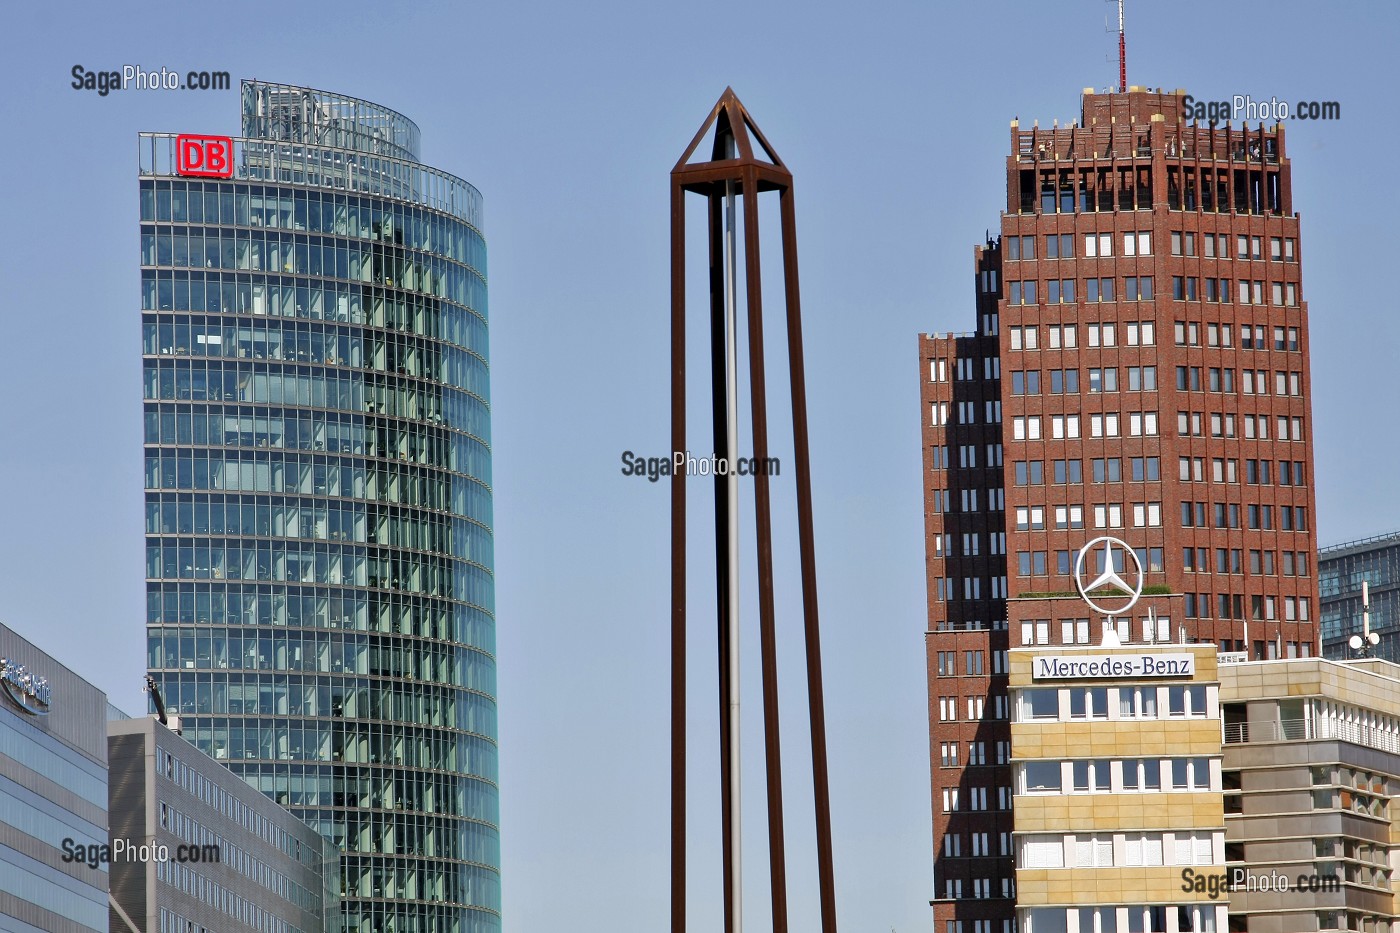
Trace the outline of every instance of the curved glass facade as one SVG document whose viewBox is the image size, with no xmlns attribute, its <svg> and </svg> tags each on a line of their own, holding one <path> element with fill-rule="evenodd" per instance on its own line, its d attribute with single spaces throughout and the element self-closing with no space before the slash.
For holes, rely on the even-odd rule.
<svg viewBox="0 0 1400 933">
<path fill-rule="evenodd" d="M 180 178 L 171 134 L 142 134 L 140 191 L 144 383 L 148 666 L 189 739 L 341 846 L 345 930 L 363 933 L 498 933 L 500 909 L 489 384 L 485 260 L 480 195 L 465 182 L 417 163 L 417 125 L 378 105 L 308 89 L 243 82 L 243 137 L 234 141 L 232 179 Z"/>
</svg>

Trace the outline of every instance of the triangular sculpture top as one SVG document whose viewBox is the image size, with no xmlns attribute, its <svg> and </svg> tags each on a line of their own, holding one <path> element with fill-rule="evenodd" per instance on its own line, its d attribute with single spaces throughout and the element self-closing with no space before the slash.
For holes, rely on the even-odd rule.
<svg viewBox="0 0 1400 933">
<path fill-rule="evenodd" d="M 718 162 L 769 164 L 785 170 L 786 166 L 768 142 L 732 89 L 727 87 L 694 137 L 672 172 Z M 691 162 L 706 134 L 713 127 L 715 132 L 710 158 L 704 162 Z M 757 141 L 762 155 L 755 156 L 753 140 Z M 734 144 L 731 150 L 728 144 L 731 139 Z M 733 156 L 726 155 L 732 150 Z"/>
</svg>

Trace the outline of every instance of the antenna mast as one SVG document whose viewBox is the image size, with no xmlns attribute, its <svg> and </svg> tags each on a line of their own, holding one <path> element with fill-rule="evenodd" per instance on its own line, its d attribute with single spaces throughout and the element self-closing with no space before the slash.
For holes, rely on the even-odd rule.
<svg viewBox="0 0 1400 933">
<path fill-rule="evenodd" d="M 1119 63 L 1120 93 L 1125 93 L 1127 89 L 1126 78 L 1126 54 L 1124 24 L 1124 0 L 1118 0 L 1118 22 L 1119 44 Z"/>
</svg>

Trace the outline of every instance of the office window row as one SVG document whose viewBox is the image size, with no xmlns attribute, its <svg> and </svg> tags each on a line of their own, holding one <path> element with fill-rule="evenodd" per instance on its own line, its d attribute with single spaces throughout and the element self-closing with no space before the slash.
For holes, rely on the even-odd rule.
<svg viewBox="0 0 1400 933">
<path fill-rule="evenodd" d="M 1241 393 L 1248 395 L 1274 395 L 1288 397 L 1302 397 L 1302 371 L 1275 370 L 1271 380 L 1267 370 L 1244 369 L 1239 372 Z M 1236 392 L 1236 369 L 1226 367 L 1176 366 L 1176 387 L 1178 391 L 1203 391 L 1231 394 Z"/>
<path fill-rule="evenodd" d="M 1252 503 L 1243 505 L 1244 526 L 1241 522 L 1241 503 L 1212 503 L 1211 521 L 1207 521 L 1207 503 L 1200 501 L 1182 501 L 1181 506 L 1181 522 L 1183 527 L 1207 527 L 1237 529 L 1245 526 L 1251 530 L 1308 531 L 1308 510 L 1306 506 L 1274 505 Z M 1274 518 L 1276 508 L 1279 519 L 1276 527 Z"/>
<path fill-rule="evenodd" d="M 483 269 L 485 262 L 485 242 L 479 233 L 459 220 L 428 210 L 390 200 L 296 187 L 280 187 L 173 179 L 142 183 L 140 195 L 141 221 L 203 224 L 314 232 L 363 239 L 420 249 Z"/>
<path fill-rule="evenodd" d="M 1239 575 L 1246 573 L 1244 557 L 1247 549 L 1214 547 L 1214 562 L 1210 560 L 1211 549 L 1204 547 L 1188 547 L 1183 548 L 1183 570 L 1189 573 Z M 1266 549 L 1248 549 L 1248 574 L 1252 576 L 1266 575 L 1272 576 L 1277 574 L 1275 556 L 1275 551 Z M 1282 551 L 1283 576 L 1307 576 L 1307 551 Z"/>
<path fill-rule="evenodd" d="M 987 673 L 985 663 L 985 651 L 978 649 L 976 650 L 963 650 L 963 664 L 961 670 L 965 676 L 979 676 Z M 939 677 L 951 677 L 958 676 L 958 651 L 937 651 L 937 671 Z M 1002 674 L 1006 672 L 1005 662 L 1006 656 L 1005 650 L 992 650 L 992 673 Z"/>
<path fill-rule="evenodd" d="M 1309 622 L 1311 618 L 1311 597 L 1265 595 L 1257 594 L 1249 596 L 1249 615 L 1245 616 L 1244 605 L 1245 594 L 1218 593 L 1212 606 L 1211 593 L 1184 593 L 1183 615 L 1187 618 L 1214 618 L 1245 621 L 1270 621 Z"/>
<path fill-rule="evenodd" d="M 198 861 L 222 864 L 301 909 L 311 911 L 319 909 L 320 899 L 316 893 L 288 877 L 265 860 L 205 825 L 196 817 L 162 801 L 159 805 L 159 822 L 161 827 L 186 843 L 189 850 L 199 849 L 202 857 Z M 308 852 L 303 857 L 301 841 L 295 840 L 294 851 L 286 853 L 309 865 L 317 865 L 315 849 L 308 845 Z"/>
<path fill-rule="evenodd" d="M 467 293 L 466 276 L 480 276 L 476 269 L 444 257 L 425 254 L 398 246 L 386 246 L 329 236 L 193 227 L 142 226 L 141 233 L 142 266 L 152 267 L 198 268 L 228 271 L 275 272 L 376 283 L 444 297 Z"/>
<path fill-rule="evenodd" d="M 938 601 L 967 600 L 983 600 L 983 578 L 974 576 L 961 578 L 961 586 L 957 578 L 940 578 L 935 581 L 935 597 Z M 1006 575 L 987 577 L 986 598 L 997 600 L 1007 598 L 1008 592 Z"/>
<path fill-rule="evenodd" d="M 1158 758 L 1028 761 L 1016 767 L 1016 786 L 1018 794 L 1033 795 L 1183 792 L 1220 790 L 1219 766 L 1206 757 Z"/>
<path fill-rule="evenodd" d="M 1279 552 L 1269 549 L 1248 549 L 1248 573 L 1252 576 L 1266 576 L 1309 577 L 1309 552 L 1285 550 Z M 1204 547 L 1183 547 L 1183 568 L 1185 572 L 1206 574 L 1212 572 L 1212 564 L 1209 558 L 1210 550 Z M 1218 569 L 1227 565 L 1222 555 L 1226 549 L 1216 548 L 1216 573 L 1241 573 L 1240 549 L 1229 550 L 1228 570 Z"/>
<path fill-rule="evenodd" d="M 1179 411 L 1177 415 L 1177 435 L 1184 437 L 1204 437 L 1209 429 L 1209 436 L 1217 438 L 1235 438 L 1269 440 L 1271 421 L 1275 429 L 1274 439 L 1281 441 L 1305 441 L 1304 420 L 1302 416 L 1254 414 L 1214 413 Z"/>
<path fill-rule="evenodd" d="M 1234 252 L 1231 251 L 1230 235 L 1225 233 L 1171 231 L 1171 255 L 1193 257 L 1198 255 L 1198 239 L 1200 247 L 1199 255 L 1205 258 L 1263 260 L 1263 237 L 1241 234 L 1235 235 Z M 1269 257 L 1270 261 L 1297 262 L 1295 237 L 1269 237 Z"/>
<path fill-rule="evenodd" d="M 1272 336 L 1268 325 L 1243 323 L 1239 325 L 1239 348 L 1249 350 L 1272 350 L 1280 352 L 1299 352 L 1300 348 L 1300 327 L 1280 325 L 1272 327 Z M 1234 325 L 1210 323 L 1203 325 L 1197 322 L 1175 321 L 1174 326 L 1174 337 L 1176 346 L 1201 346 L 1201 336 L 1204 329 L 1207 347 L 1230 348 L 1234 346 Z"/>
<path fill-rule="evenodd" d="M 1131 322 L 1109 322 L 1085 323 L 1085 347 L 1118 347 L 1121 333 L 1123 346 L 1155 346 L 1155 325 L 1152 321 Z M 1080 324 L 1046 324 L 1045 349 L 1074 349 L 1080 347 L 1079 334 Z M 1039 325 L 1020 325 L 1009 328 L 1011 350 L 1032 350 L 1041 349 Z"/>
<path fill-rule="evenodd" d="M 1123 528 L 1125 512 L 1123 503 L 1098 503 L 1093 505 L 1033 506 L 1016 507 L 1015 521 L 1017 531 L 1042 531 L 1047 529 L 1046 518 L 1048 507 L 1055 529 L 1079 529 L 1085 527 L 1086 509 L 1092 518 L 1092 528 Z M 1161 502 L 1138 502 L 1130 504 L 1131 527 L 1160 527 L 1162 523 Z"/>
<path fill-rule="evenodd" d="M 1018 306 L 1039 304 L 1038 295 L 1044 295 L 1046 304 L 1075 304 L 1077 291 L 1075 279 L 1051 279 L 1044 282 L 1045 290 L 1039 291 L 1039 280 L 1013 281 L 1008 282 L 1007 302 L 1011 305 Z M 1085 301 L 1092 303 L 1112 302 L 1116 300 L 1131 301 L 1148 301 L 1154 298 L 1153 276 L 1127 276 L 1122 279 L 1121 299 L 1115 299 L 1114 278 L 1093 278 L 1086 280 Z"/>
<path fill-rule="evenodd" d="M 1199 684 L 1104 687 L 1083 686 L 1025 688 L 1018 693 L 1017 722 L 1045 721 L 1110 720 L 1176 718 L 1208 718 L 1216 715 L 1217 691 L 1215 687 Z"/>
<path fill-rule="evenodd" d="M 1071 439 L 1083 437 L 1084 420 L 1088 421 L 1090 437 L 1121 437 L 1126 419 L 1127 436 L 1157 436 L 1159 431 L 1158 412 L 1128 412 L 1125 420 L 1120 412 L 1093 413 L 1086 418 L 1078 414 L 1039 416 L 1012 416 L 1012 439 L 1017 440 Z M 1048 422 L 1049 431 L 1047 436 L 1044 431 L 1044 422 Z"/>
<path fill-rule="evenodd" d="M 987 751 L 987 741 L 973 741 L 966 743 L 967 753 L 966 765 L 977 766 L 990 764 L 1006 764 L 1009 759 L 1009 741 L 1001 740 L 994 743 L 995 757 L 993 762 L 989 762 Z M 957 767 L 961 765 L 959 757 L 961 743 L 954 741 L 940 743 L 940 766 L 945 767 Z"/>
<path fill-rule="evenodd" d="M 995 834 L 999 843 L 994 853 L 990 844 L 993 834 L 985 831 L 974 831 L 966 834 L 966 839 L 971 844 L 967 847 L 970 857 L 1007 856 L 1012 854 L 1012 834 L 1004 831 Z M 946 857 L 955 858 L 963 857 L 964 851 L 963 842 L 964 834 L 951 831 L 946 833 L 943 838 L 942 854 Z"/>
<path fill-rule="evenodd" d="M 1021 924 L 1020 933 L 1214 933 L 1224 929 L 1226 905 L 1202 904 L 1175 906 L 1153 905 L 1149 906 L 1059 907 L 1030 908 L 1020 912 Z"/>
<path fill-rule="evenodd" d="M 1066 576 L 1072 574 L 1077 552 L 1070 550 L 1040 551 L 1018 551 L 1016 566 L 1018 576 L 1043 576 L 1051 574 Z M 1152 573 L 1164 572 L 1163 549 L 1159 547 L 1136 549 L 1142 561 L 1145 572 Z M 1082 511 L 1075 513 L 1081 506 L 1063 507 L 1072 514 L 1080 515 L 1077 525 L 1072 518 L 1068 528 L 1083 528 Z M 1156 503 L 1143 504 L 1150 510 Z M 1058 516 L 1056 527 L 1060 527 Z"/>
<path fill-rule="evenodd" d="M 1133 482 L 1154 482 L 1160 480 L 1160 457 L 1096 458 L 1090 459 L 1092 482 L 1098 484 L 1123 482 L 1125 475 Z M 1079 459 L 1058 459 L 1050 461 L 1051 469 L 1050 475 L 1054 485 L 1083 484 L 1083 461 Z M 1016 486 L 1034 486 L 1046 484 L 1045 462 L 1038 460 L 1025 461 L 1015 461 L 1013 465 L 1013 478 Z M 1126 458 L 1128 466 L 1126 474 L 1122 466 Z"/>
<path fill-rule="evenodd" d="M 447 296 L 448 300 L 385 286 L 283 275 L 161 269 L 142 270 L 142 311 L 187 311 L 335 321 L 392 329 L 451 342 L 484 356 L 488 342 L 485 314 L 473 309 L 485 306 L 485 285 L 470 276 L 456 294 Z"/>
<path fill-rule="evenodd" d="M 1090 645 L 1090 619 L 1064 619 L 1055 623 L 1048 620 L 1028 620 L 1021 623 L 1021 646 L 1050 645 L 1052 625 L 1059 624 L 1060 645 Z M 1171 640 L 1169 618 L 1155 616 L 1140 618 L 1141 643 L 1167 642 Z M 1163 568 L 1161 562 L 1162 548 L 1137 549 L 1140 560 L 1147 561 L 1148 572 L 1161 572 Z M 1132 620 L 1121 616 L 1112 622 L 1120 642 L 1125 643 L 1132 641 Z M 1072 552 L 1056 552 L 1068 555 Z"/>
<path fill-rule="evenodd" d="M 965 356 L 952 359 L 944 358 L 929 358 L 929 382 L 934 383 L 945 383 L 951 380 L 962 381 L 971 381 L 979 378 L 975 358 Z M 995 379 L 1000 377 L 999 357 L 984 357 L 981 378 L 988 379 Z M 954 366 L 949 367 L 950 361 Z"/>
<path fill-rule="evenodd" d="M 494 624 L 483 610 L 448 600 L 398 593 L 370 595 L 340 587 L 228 582 L 148 583 L 147 622 L 153 624 L 225 623 L 231 626 L 287 626 L 372 631 L 457 641 L 473 645 L 491 645 L 494 640 Z M 480 687 L 474 679 L 468 685 L 494 694 L 494 687 Z M 494 664 L 486 667 L 494 677 Z M 180 656 L 184 658 L 184 645 L 179 646 Z"/>
<path fill-rule="evenodd" d="M 1140 832 L 1045 834 L 1028 834 L 1017 838 L 1016 863 L 1018 868 L 1069 868 L 1187 866 L 1221 864 L 1224 860 L 1223 834 L 1206 830 L 1172 832 Z"/>
<path fill-rule="evenodd" d="M 998 720 L 1008 719 L 1008 699 L 1005 693 L 989 695 L 977 694 L 964 697 L 954 696 L 939 696 L 938 701 L 938 713 L 939 721 L 948 722 L 956 722 L 962 719 L 975 722 L 988 718 Z M 960 716 L 963 701 L 965 701 L 966 717 Z M 990 698 L 991 716 L 987 715 L 988 702 Z"/>
<path fill-rule="evenodd" d="M 961 536 L 961 551 L 956 546 L 958 542 L 953 533 L 937 534 L 931 540 L 931 549 L 930 556 L 937 558 L 963 556 L 978 556 L 981 552 L 982 532 L 964 532 Z M 988 543 L 987 553 L 992 555 L 1005 554 L 1005 532 L 988 532 L 986 535 Z"/>
<path fill-rule="evenodd" d="M 951 919 L 945 922 L 944 933 L 1016 933 L 1013 920 L 1008 918 L 997 921 L 990 919 L 979 919 L 973 920 Z"/>
<path fill-rule="evenodd" d="M 1280 460 L 1276 461 L 1249 458 L 1245 459 L 1244 482 L 1250 485 L 1275 485 L 1272 477 L 1276 476 L 1278 486 L 1305 486 L 1305 461 Z M 1210 458 L 1211 471 L 1210 482 L 1235 484 L 1240 482 L 1239 460 L 1235 458 L 1217 458 Z M 1206 482 L 1205 467 L 1207 458 L 1199 457 L 1179 457 L 1179 479 L 1183 482 Z"/>
<path fill-rule="evenodd" d="M 274 823 L 244 804 L 195 768 L 190 766 L 158 745 L 155 753 L 157 775 L 162 775 L 185 791 L 225 817 L 238 823 L 247 831 L 260 837 L 270 845 L 290 855 L 299 850 L 297 841 Z"/>
<path fill-rule="evenodd" d="M 1206 278 L 1202 280 L 1194 276 L 1172 276 L 1172 299 L 1180 301 L 1230 302 L 1230 280 L 1223 278 Z M 1298 303 L 1297 284 L 1290 282 L 1275 281 L 1270 283 L 1269 303 L 1275 306 L 1296 307 Z M 1238 283 L 1238 304 L 1263 304 L 1264 287 L 1266 283 L 1262 280 L 1249 281 L 1241 279 Z"/>
<path fill-rule="evenodd" d="M 1033 260 L 1037 258 L 1036 246 L 1038 237 L 1034 235 L 1003 237 L 1004 258 L 1011 261 L 1024 260 Z M 1076 239 L 1073 234 L 1048 234 L 1043 237 L 1044 247 L 1044 259 L 1065 259 L 1074 258 L 1075 254 L 1074 244 Z"/>
<path fill-rule="evenodd" d="M 1012 806 L 1012 788 L 1008 786 L 998 786 L 994 788 L 982 786 L 976 786 L 967 788 L 955 787 L 943 788 L 942 799 L 942 812 L 951 813 L 967 811 L 1010 810 Z M 992 790 L 996 791 L 994 796 L 988 794 Z"/>
<path fill-rule="evenodd" d="M 1041 394 L 1043 384 L 1051 394 L 1073 394 L 1079 391 L 1079 370 L 1075 369 L 1049 370 L 1043 381 L 1041 370 L 1015 371 L 1011 372 L 1011 394 L 1016 396 Z M 1155 391 L 1157 387 L 1157 371 L 1155 366 L 1131 366 L 1123 368 L 1122 387 L 1127 391 Z M 1089 393 L 1116 392 L 1120 389 L 1119 369 L 1115 367 L 1086 369 L 1086 380 Z"/>
</svg>

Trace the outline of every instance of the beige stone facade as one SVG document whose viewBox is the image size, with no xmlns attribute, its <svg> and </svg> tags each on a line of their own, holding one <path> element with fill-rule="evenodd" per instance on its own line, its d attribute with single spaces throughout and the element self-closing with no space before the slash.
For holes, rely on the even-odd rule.
<svg viewBox="0 0 1400 933">
<path fill-rule="evenodd" d="M 1341 663 L 1315 658 L 1249 662 L 1208 645 L 1161 644 L 1121 646 L 1048 646 L 1011 650 L 1007 662 L 1011 735 L 1016 922 L 1019 933 L 1302 933 L 1349 930 L 1379 933 L 1397 931 L 1396 868 L 1400 866 L 1400 831 L 1389 799 L 1400 791 L 1400 666 L 1379 659 Z"/>
<path fill-rule="evenodd" d="M 1197 890 L 1186 878 L 1220 876 L 1225 865 L 1222 748 L 1217 655 L 1215 645 L 1140 644 L 1125 647 L 1051 646 L 1011 650 L 1008 657 L 1012 745 L 1017 921 L 1021 933 L 1138 933 L 1202 933 L 1226 930 L 1226 896 L 1219 886 Z"/>
</svg>

